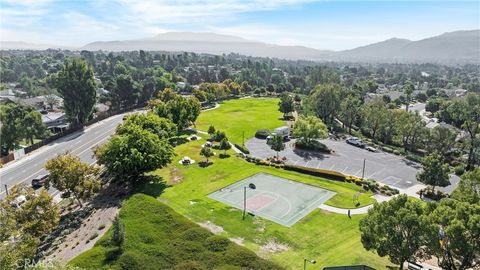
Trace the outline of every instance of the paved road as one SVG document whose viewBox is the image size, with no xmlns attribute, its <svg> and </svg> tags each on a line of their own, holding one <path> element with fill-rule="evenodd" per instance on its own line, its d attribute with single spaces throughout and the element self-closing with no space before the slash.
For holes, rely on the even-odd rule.
<svg viewBox="0 0 480 270">
<path fill-rule="evenodd" d="M 336 152 L 333 154 L 325 154 L 314 152 L 298 150 L 293 147 L 294 141 L 287 142 L 285 151 L 280 152 L 281 155 L 287 157 L 287 163 L 295 165 L 339 171 L 351 175 L 362 176 L 363 163 L 365 159 L 365 178 L 371 178 L 383 183 L 402 189 L 408 189 L 416 185 L 422 185 L 416 179 L 417 172 L 421 169 L 420 165 L 416 163 L 395 155 L 383 152 L 371 152 L 348 144 L 343 141 L 327 139 L 320 141 Z M 247 147 L 253 156 L 264 158 L 274 156 L 275 152 L 267 145 L 265 140 L 254 138 L 246 142 Z M 458 184 L 459 178 L 454 175 L 450 176 L 452 184 L 442 190 L 450 193 Z"/>
<path fill-rule="evenodd" d="M 108 118 L 85 128 L 85 130 L 74 133 L 59 139 L 33 152 L 19 160 L 8 163 L 0 170 L 0 199 L 6 196 L 4 184 L 11 188 L 14 184 L 25 183 L 29 185 L 34 177 L 41 174 L 46 173 L 44 166 L 45 162 L 59 154 L 69 151 L 73 154 L 79 156 L 83 162 L 94 163 L 95 161 L 93 155 L 92 148 L 105 142 L 114 132 L 117 125 L 122 121 L 124 114 L 120 114 Z M 54 194 L 54 189 L 49 191 Z"/>
</svg>

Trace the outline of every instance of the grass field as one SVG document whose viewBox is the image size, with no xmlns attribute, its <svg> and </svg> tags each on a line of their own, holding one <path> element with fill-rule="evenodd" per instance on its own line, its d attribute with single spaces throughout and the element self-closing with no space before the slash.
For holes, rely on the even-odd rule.
<svg viewBox="0 0 480 270">
<path fill-rule="evenodd" d="M 178 212 L 199 223 L 211 222 L 225 230 L 221 234 L 231 238 L 242 239 L 247 247 L 289 269 L 298 269 L 301 265 L 304 256 L 316 259 L 320 266 L 333 265 L 366 264 L 382 269 L 388 264 L 387 260 L 365 250 L 360 242 L 360 234 L 357 226 L 362 216 L 353 216 L 351 220 L 347 216 L 324 212 L 318 209 L 314 211 L 294 225 L 288 228 L 264 219 L 249 216 L 242 223 L 240 211 L 206 197 L 206 195 L 219 189 L 258 172 L 263 172 L 321 187 L 338 193 L 326 203 L 333 206 L 349 208 L 353 206 L 353 194 L 361 189 L 357 185 L 327 180 L 320 178 L 274 168 L 254 165 L 234 156 L 224 159 L 216 157 L 211 158 L 214 164 L 206 168 L 202 168 L 197 165 L 184 166 L 177 163 L 184 156 L 188 156 L 198 161 L 203 158 L 198 154 L 205 139 L 181 145 L 176 148 L 177 156 L 170 166 L 154 173 L 162 177 L 170 186 L 158 198 Z M 286 251 L 275 253 L 266 251 L 269 242 L 288 247 Z M 362 193 L 359 198 L 362 207 L 373 202 L 369 193 Z M 155 186 L 145 186 L 144 191 L 148 193 L 155 193 Z"/>
<path fill-rule="evenodd" d="M 201 113 L 196 122 L 198 130 L 207 131 L 209 126 L 214 125 L 217 130 L 225 131 L 230 141 L 242 145 L 243 131 L 245 135 L 245 140 L 254 137 L 256 131 L 260 129 L 267 129 L 273 131 L 273 129 L 285 125 L 285 121 L 281 120 L 283 114 L 278 111 L 278 99 L 270 99 L 247 98 L 243 99 L 229 100 L 221 103 L 219 108 Z"/>
<path fill-rule="evenodd" d="M 234 243 L 223 237 L 217 236 L 193 223 L 152 197 L 142 194 L 137 194 L 125 201 L 119 216 L 125 225 L 126 239 L 123 253 L 118 252 L 118 248 L 111 243 L 112 230 L 108 231 L 106 235 L 99 240 L 94 247 L 73 259 L 69 264 L 86 269 L 193 269 L 239 269 L 243 267 L 250 269 L 282 269 L 279 266 L 258 257 L 251 251 Z"/>
</svg>

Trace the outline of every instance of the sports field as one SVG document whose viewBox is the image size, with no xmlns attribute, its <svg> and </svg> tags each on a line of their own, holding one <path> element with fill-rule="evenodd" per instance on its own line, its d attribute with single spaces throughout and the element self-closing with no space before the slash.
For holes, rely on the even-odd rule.
<svg viewBox="0 0 480 270">
<path fill-rule="evenodd" d="M 196 122 L 196 126 L 199 130 L 206 131 L 210 125 L 214 125 L 216 129 L 225 132 L 231 142 L 242 145 L 243 136 L 245 140 L 254 137 L 256 131 L 260 129 L 265 129 L 272 130 L 277 127 L 284 126 L 285 122 L 281 119 L 283 114 L 278 111 L 278 99 L 268 98 L 245 98 L 243 99 L 230 100 L 221 102 L 219 108 L 201 113 Z"/>
<path fill-rule="evenodd" d="M 246 209 L 249 213 L 259 216 L 285 226 L 290 227 L 307 215 L 321 204 L 328 200 L 336 194 L 334 192 L 305 184 L 269 174 L 263 173 L 257 173 L 208 195 L 209 197 L 242 210 L 245 202 Z M 244 201 L 244 194 L 246 199 Z"/>
</svg>

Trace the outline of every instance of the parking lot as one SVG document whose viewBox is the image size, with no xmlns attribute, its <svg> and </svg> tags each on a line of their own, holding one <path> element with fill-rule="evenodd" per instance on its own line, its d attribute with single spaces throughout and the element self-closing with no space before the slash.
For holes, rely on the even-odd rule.
<svg viewBox="0 0 480 270">
<path fill-rule="evenodd" d="M 333 154 L 328 154 L 295 149 L 294 146 L 294 140 L 287 142 L 284 151 L 280 152 L 280 156 L 285 156 L 288 164 L 338 171 L 350 175 L 362 177 L 362 170 L 365 159 L 365 168 L 364 177 L 374 179 L 382 183 L 403 189 L 407 189 L 417 184 L 422 184 L 416 180 L 416 173 L 421 169 L 421 165 L 398 156 L 380 151 L 372 152 L 348 144 L 343 140 L 337 140 L 328 139 L 320 141 L 336 152 Z M 254 138 L 247 141 L 246 145 L 253 156 L 264 159 L 273 156 L 277 153 L 269 148 L 265 140 Z M 453 184 L 441 190 L 443 190 L 450 193 L 458 184 L 459 178 L 451 174 L 450 179 Z"/>
</svg>

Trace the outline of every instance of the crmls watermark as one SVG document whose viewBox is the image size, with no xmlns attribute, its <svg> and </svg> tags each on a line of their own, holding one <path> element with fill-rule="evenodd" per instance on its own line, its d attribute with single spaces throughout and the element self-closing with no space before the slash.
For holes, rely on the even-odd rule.
<svg viewBox="0 0 480 270">
<path fill-rule="evenodd" d="M 54 265 L 53 261 L 47 260 L 37 259 L 39 260 L 31 259 L 19 259 L 21 260 L 17 260 L 16 264 L 17 268 L 21 268 L 36 267 L 34 266 L 48 268 L 55 266 Z"/>
</svg>

